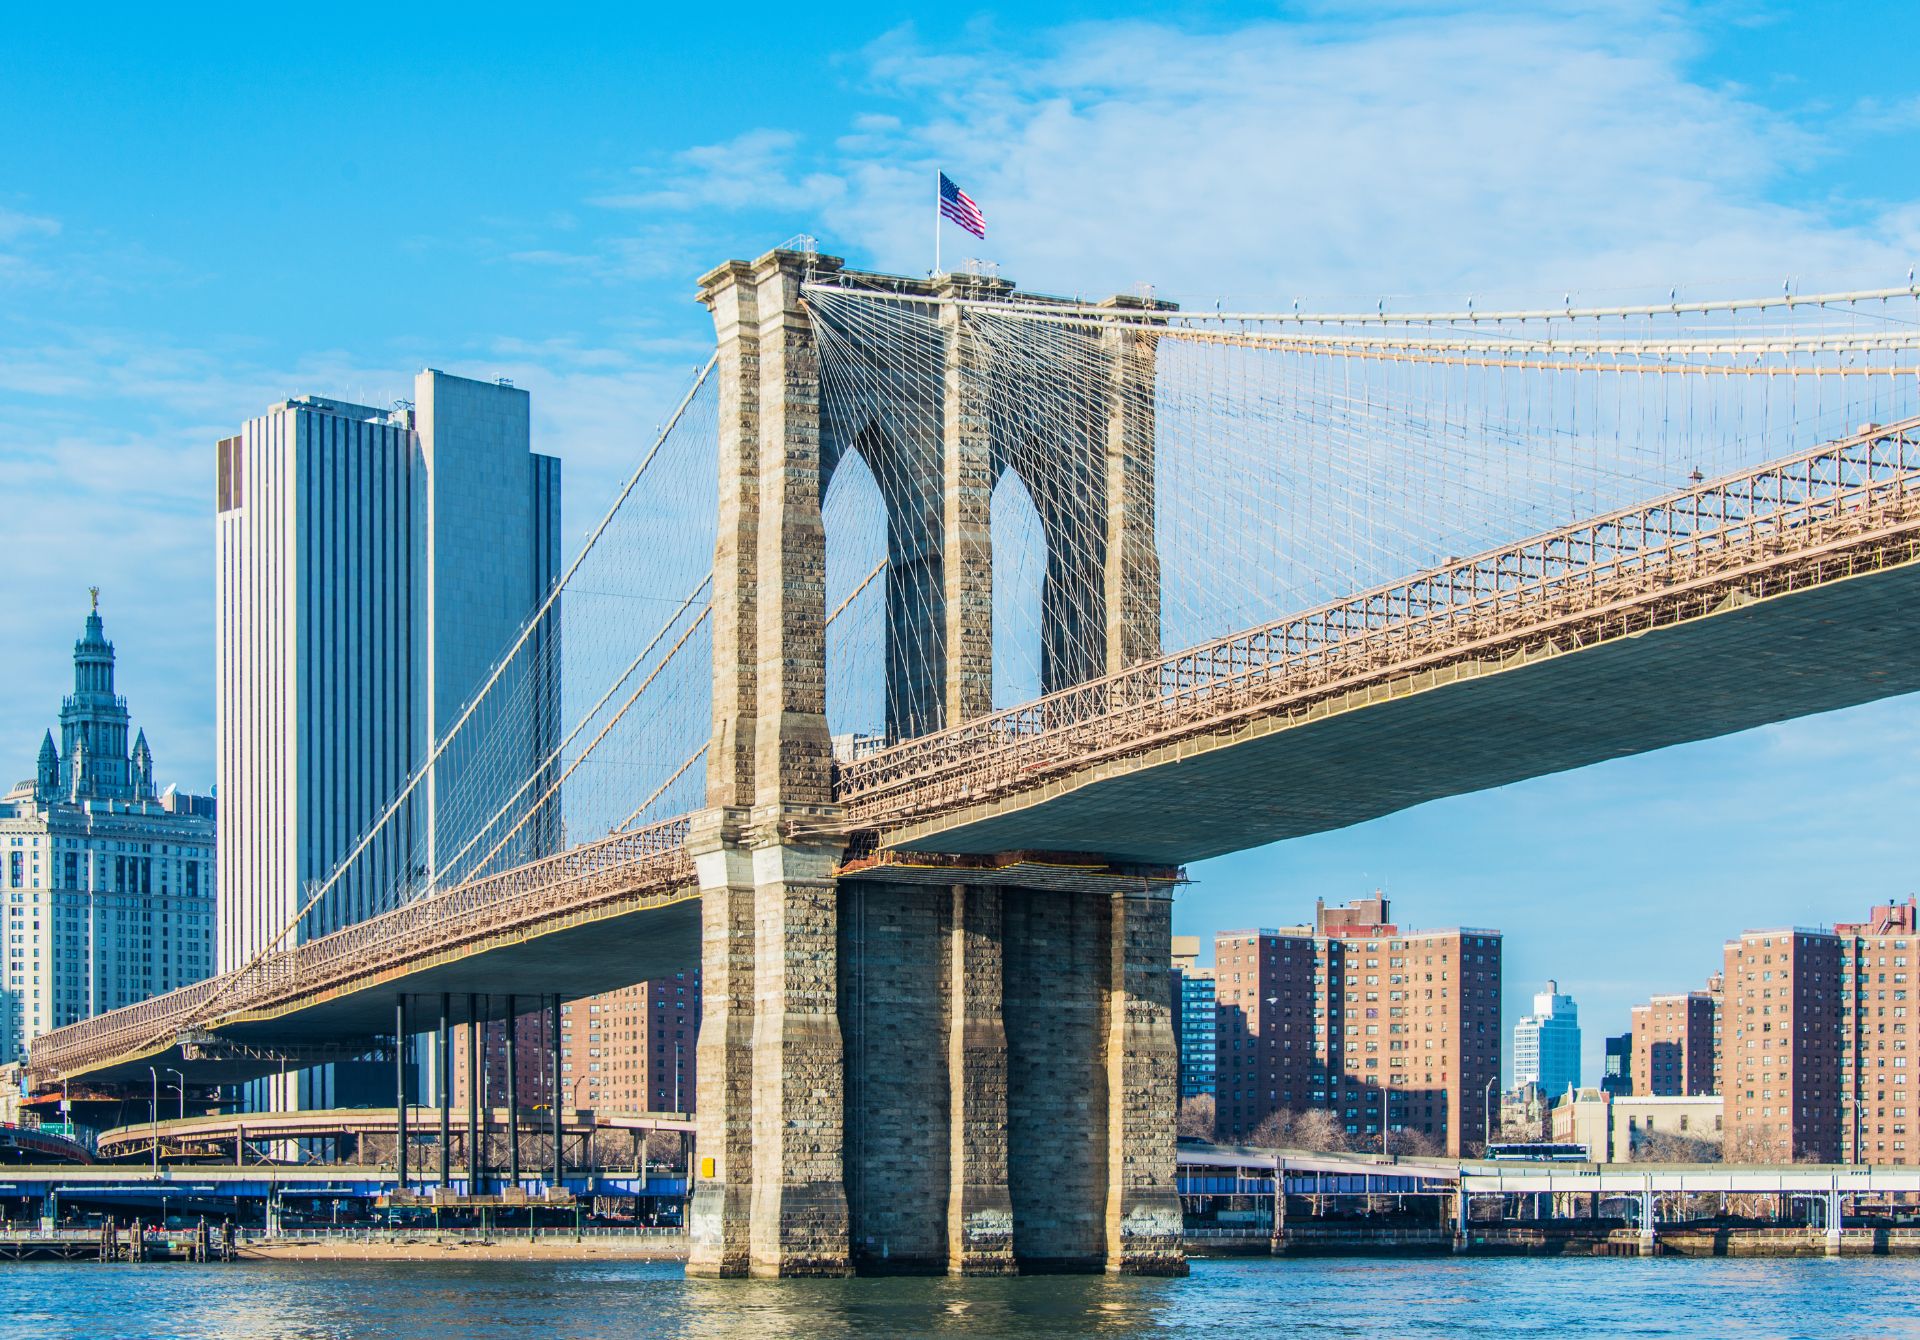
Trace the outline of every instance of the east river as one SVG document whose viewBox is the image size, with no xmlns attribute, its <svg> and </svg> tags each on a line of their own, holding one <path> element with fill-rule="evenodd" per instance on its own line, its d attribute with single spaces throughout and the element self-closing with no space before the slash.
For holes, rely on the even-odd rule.
<svg viewBox="0 0 1920 1340">
<path fill-rule="evenodd" d="M 667 1263 L 262 1263 L 211 1265 L 0 1264 L 0 1334 L 9 1337 L 208 1337 L 287 1340 L 483 1340 L 490 1337 L 597 1340 L 602 1337 L 865 1337 L 1208 1336 L 1215 1340 L 1279 1333 L 1292 1337 L 1460 1335 L 1802 1337 L 1920 1336 L 1920 1260 L 1562 1259 L 1199 1261 L 1186 1281 L 1144 1281 L 1062 1277 L 991 1281 L 898 1278 L 803 1282 L 692 1282 Z"/>
</svg>

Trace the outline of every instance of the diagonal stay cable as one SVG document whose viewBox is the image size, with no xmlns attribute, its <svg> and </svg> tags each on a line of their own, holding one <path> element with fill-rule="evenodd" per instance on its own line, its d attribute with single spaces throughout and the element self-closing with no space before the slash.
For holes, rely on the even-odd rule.
<svg viewBox="0 0 1920 1340">
<path fill-rule="evenodd" d="M 411 796 L 510 665 L 519 651 L 543 624 L 565 586 L 584 563 L 675 430 L 718 363 L 717 351 L 705 364 L 644 457 L 625 483 L 562 577 L 553 586 L 537 612 L 527 620 L 515 642 L 497 662 L 489 676 L 400 793 L 314 892 L 302 903 L 273 936 L 269 937 L 240 967 L 228 975 L 220 989 L 203 1004 L 199 1012 L 210 1019 L 218 1005 L 272 953 L 329 892 Z"/>
<path fill-rule="evenodd" d="M 534 785 L 542 773 L 563 755 L 564 751 L 586 728 L 666 637 L 680 618 L 709 586 L 712 579 L 710 571 L 679 604 L 668 619 L 592 706 L 584 712 L 569 733 L 540 762 L 516 791 L 489 816 L 462 848 L 444 863 L 443 869 L 457 869 L 464 858 Z M 647 676 L 649 684 L 661 667 L 656 667 L 653 675 Z M 475 871 L 484 867 L 484 860 L 475 867 Z M 546 797 L 532 807 L 536 811 Z"/>
</svg>

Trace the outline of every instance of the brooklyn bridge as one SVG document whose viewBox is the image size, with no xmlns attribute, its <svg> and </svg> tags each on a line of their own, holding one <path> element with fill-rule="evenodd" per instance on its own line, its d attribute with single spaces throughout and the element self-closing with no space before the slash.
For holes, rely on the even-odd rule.
<svg viewBox="0 0 1920 1340">
<path fill-rule="evenodd" d="M 157 1065 L 212 1085 L 350 1057 L 393 1057 L 404 1182 L 409 1040 L 485 1009 L 516 1015 L 698 965 L 703 975 L 690 1270 L 711 1275 L 843 1273 L 878 1261 L 983 1275 L 1049 1267 L 1169 1274 L 1184 1270 L 1175 1171 L 1175 1059 L 1167 974 L 1171 902 L 1191 861 L 1362 821 L 1434 799 L 1920 689 L 1920 290 L 1895 290 L 1602 308 L 1329 313 L 1184 311 L 1142 292 L 1093 302 L 1028 293 L 983 272 L 912 278 L 861 272 L 801 244 L 716 268 L 700 281 L 718 346 L 569 567 L 404 791 L 367 812 L 349 856 L 313 887 L 279 891 L 290 912 L 278 937 L 217 978 L 41 1036 L 30 1052 L 33 1086 L 141 1081 Z M 347 890 L 380 912 L 342 931 L 308 935 L 312 909 Z"/>
</svg>

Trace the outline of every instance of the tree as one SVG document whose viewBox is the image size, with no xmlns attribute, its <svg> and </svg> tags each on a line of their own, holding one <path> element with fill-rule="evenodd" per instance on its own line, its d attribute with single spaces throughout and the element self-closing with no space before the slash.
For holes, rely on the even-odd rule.
<svg viewBox="0 0 1920 1340">
<path fill-rule="evenodd" d="M 1705 1137 L 1681 1133 L 1654 1130 L 1647 1132 L 1633 1150 L 1631 1156 L 1634 1162 L 1669 1163 L 1716 1163 L 1722 1160 L 1721 1143 Z"/>
<path fill-rule="evenodd" d="M 1281 1108 L 1272 1113 L 1259 1124 L 1247 1141 L 1250 1146 L 1271 1149 L 1294 1149 L 1321 1152 L 1344 1152 L 1354 1149 L 1353 1141 L 1333 1112 L 1323 1109 L 1300 1110 Z"/>
<path fill-rule="evenodd" d="M 1201 1094 L 1186 1099 L 1180 1103 L 1177 1118 L 1177 1135 L 1212 1140 L 1215 1133 L 1215 1098 L 1209 1094 Z"/>
<path fill-rule="evenodd" d="M 1791 1161 L 1787 1138 L 1772 1126 L 1751 1124 L 1731 1127 L 1726 1131 L 1723 1142 L 1723 1160 L 1728 1163 L 1745 1164 L 1784 1163 Z"/>
<path fill-rule="evenodd" d="M 1439 1141 L 1429 1134 L 1408 1129 L 1388 1133 L 1388 1149 L 1392 1154 L 1416 1157 L 1441 1157 L 1445 1152 Z"/>
</svg>

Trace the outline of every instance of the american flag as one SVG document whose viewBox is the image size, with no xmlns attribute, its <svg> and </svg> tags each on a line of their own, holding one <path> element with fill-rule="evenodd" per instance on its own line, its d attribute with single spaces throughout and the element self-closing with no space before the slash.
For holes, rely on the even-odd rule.
<svg viewBox="0 0 1920 1340">
<path fill-rule="evenodd" d="M 984 216 L 975 202 L 942 173 L 939 177 L 940 211 L 942 215 L 978 238 L 985 239 L 986 227 Z"/>
</svg>

